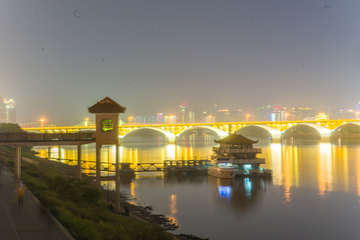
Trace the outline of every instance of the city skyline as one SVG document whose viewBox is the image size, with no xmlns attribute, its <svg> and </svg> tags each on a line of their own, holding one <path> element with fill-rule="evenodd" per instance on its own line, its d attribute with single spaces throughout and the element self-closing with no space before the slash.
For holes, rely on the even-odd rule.
<svg viewBox="0 0 360 240">
<path fill-rule="evenodd" d="M 0 4 L 0 27 L 2 31 L 0 63 L 0 90 L 3 97 L 14 99 L 17 103 L 17 122 L 31 122 L 44 117 L 60 125 L 70 125 L 89 116 L 87 108 L 107 96 L 127 107 L 127 115 L 148 115 L 158 112 L 178 113 L 178 106 L 185 102 L 191 107 L 208 111 L 216 103 L 220 108 L 235 109 L 246 107 L 253 109 L 263 106 L 287 106 L 337 109 L 342 108 L 354 108 L 359 101 L 360 51 L 360 40 L 358 11 L 360 3 L 351 1 L 290 2 L 283 0 L 272 3 L 264 0 L 252 1 L 185 1 L 173 2 L 151 1 L 125 2 L 111 1 L 105 2 L 72 1 L 50 2 L 43 0 L 31 2 L 17 2 L 6 0 Z"/>
</svg>

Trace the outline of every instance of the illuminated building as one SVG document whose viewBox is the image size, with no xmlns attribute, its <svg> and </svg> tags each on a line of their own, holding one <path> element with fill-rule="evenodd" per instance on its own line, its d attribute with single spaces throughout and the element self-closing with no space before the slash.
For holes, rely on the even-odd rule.
<svg viewBox="0 0 360 240">
<path fill-rule="evenodd" d="M 189 113 L 188 118 L 189 116 L 188 120 L 189 118 L 188 122 L 191 123 L 195 123 L 195 113 L 193 111 L 189 111 Z"/>
<path fill-rule="evenodd" d="M 157 123 L 161 124 L 162 123 L 164 122 L 163 113 L 157 113 Z"/>
<path fill-rule="evenodd" d="M 16 112 L 15 103 L 11 98 L 10 100 L 2 99 L 2 101 L 0 101 L 0 122 L 11 123 L 16 123 Z"/>
<path fill-rule="evenodd" d="M 316 115 L 320 112 L 315 109 L 311 108 L 292 108 L 287 112 L 289 112 L 289 116 L 287 118 L 288 121 L 293 120 L 303 120 L 310 117 L 316 117 Z"/>
<path fill-rule="evenodd" d="M 185 123 L 186 106 L 186 103 L 183 103 L 183 104 L 179 106 L 180 110 L 179 115 L 179 122 L 181 123 Z"/>
</svg>

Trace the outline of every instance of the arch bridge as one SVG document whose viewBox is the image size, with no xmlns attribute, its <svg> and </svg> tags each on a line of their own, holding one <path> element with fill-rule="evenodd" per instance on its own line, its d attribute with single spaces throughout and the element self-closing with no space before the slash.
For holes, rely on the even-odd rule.
<svg viewBox="0 0 360 240">
<path fill-rule="evenodd" d="M 256 127 L 265 130 L 270 134 L 272 141 L 276 142 L 280 141 L 282 137 L 287 130 L 294 129 L 298 126 L 306 126 L 313 129 L 320 135 L 322 141 L 328 141 L 333 131 L 340 128 L 345 125 L 352 124 L 358 125 L 360 128 L 360 121 L 355 119 L 337 119 L 335 120 L 326 120 L 280 121 L 269 121 L 247 122 L 227 122 L 205 123 L 168 124 L 127 124 L 119 126 L 119 138 L 123 138 L 133 132 L 146 129 L 159 132 L 166 136 L 170 143 L 174 143 L 176 141 L 177 137 L 186 132 L 191 130 L 202 129 L 207 129 L 218 134 L 221 138 L 226 136 L 231 133 L 234 133 L 241 129 L 245 129 L 251 127 Z M 31 132 L 54 133 L 63 133 L 95 131 L 95 126 L 65 126 L 61 127 L 49 127 L 27 128 L 23 128 L 23 130 Z"/>
</svg>

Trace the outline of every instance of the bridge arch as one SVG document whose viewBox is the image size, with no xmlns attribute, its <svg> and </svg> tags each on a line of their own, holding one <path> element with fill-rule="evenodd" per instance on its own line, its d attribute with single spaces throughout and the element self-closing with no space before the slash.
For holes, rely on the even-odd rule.
<svg viewBox="0 0 360 240">
<path fill-rule="evenodd" d="M 349 123 L 345 123 L 337 127 L 333 130 L 334 132 L 337 131 L 345 126 L 352 125 L 356 125 L 360 127 L 360 122 L 347 122 Z"/>
<path fill-rule="evenodd" d="M 281 140 L 281 134 L 282 134 L 280 130 L 270 127 L 266 125 L 263 125 L 256 124 L 252 125 L 248 125 L 237 130 L 238 131 L 242 129 L 244 129 L 254 127 L 260 128 L 266 130 L 270 135 L 273 143 L 274 142 L 280 142 Z"/>
<path fill-rule="evenodd" d="M 228 133 L 220 129 L 210 126 L 204 125 L 199 125 L 201 126 L 196 126 L 186 129 L 180 133 L 176 135 L 177 137 L 184 133 L 184 132 L 197 129 L 208 129 L 216 133 L 220 138 L 224 138 L 224 137 L 228 136 Z"/>
<path fill-rule="evenodd" d="M 295 128 L 299 126 L 306 126 L 316 130 L 319 134 L 321 138 L 321 141 L 330 141 L 331 132 L 332 132 L 331 130 L 323 126 L 315 124 L 316 123 L 301 123 L 294 125 L 285 130 L 283 133 L 284 134 L 288 131 Z"/>
<path fill-rule="evenodd" d="M 155 127 L 141 127 L 143 128 L 138 128 L 131 131 L 122 136 L 119 136 L 121 139 L 132 133 L 135 133 L 133 132 L 146 129 L 150 130 L 153 130 L 161 133 L 166 136 L 170 144 L 171 143 L 175 143 L 176 139 L 176 136 L 172 133 L 163 129 Z"/>
<path fill-rule="evenodd" d="M 348 122 L 339 126 L 332 131 L 331 137 L 334 138 L 345 138 L 343 139 L 349 138 L 348 140 L 352 139 L 353 140 L 360 140 L 359 131 L 360 133 L 360 122 Z M 356 126 L 356 128 L 357 132 L 354 132 L 354 128 L 351 127 Z M 345 130 L 345 132 L 344 132 L 340 130 Z"/>
</svg>

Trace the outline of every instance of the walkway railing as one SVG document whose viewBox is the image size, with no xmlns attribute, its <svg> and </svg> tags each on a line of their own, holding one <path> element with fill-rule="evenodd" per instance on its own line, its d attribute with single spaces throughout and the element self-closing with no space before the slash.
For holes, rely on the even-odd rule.
<svg viewBox="0 0 360 240">
<path fill-rule="evenodd" d="M 40 133 L 20 132 L 8 132 L 4 133 L 0 133 L 0 142 L 27 142 L 48 141 L 72 141 L 91 140 L 95 140 L 95 133 L 84 133 L 80 132 L 74 133 Z"/>
</svg>

